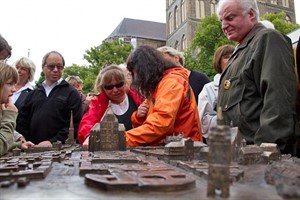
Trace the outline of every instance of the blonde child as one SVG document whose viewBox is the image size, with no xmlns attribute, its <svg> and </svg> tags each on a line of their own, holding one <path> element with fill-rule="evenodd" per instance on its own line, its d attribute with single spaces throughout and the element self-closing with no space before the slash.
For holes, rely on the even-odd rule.
<svg viewBox="0 0 300 200">
<path fill-rule="evenodd" d="M 18 110 L 16 106 L 11 102 L 11 97 L 16 90 L 15 85 L 18 80 L 18 74 L 17 70 L 4 62 L 0 62 L 0 101 L 1 105 L 0 114 L 0 156 L 4 154 L 12 148 L 17 146 L 22 149 L 26 149 L 34 144 L 30 142 L 20 142 L 14 143 L 14 134 L 16 123 L 16 119 L 18 114 Z"/>
</svg>

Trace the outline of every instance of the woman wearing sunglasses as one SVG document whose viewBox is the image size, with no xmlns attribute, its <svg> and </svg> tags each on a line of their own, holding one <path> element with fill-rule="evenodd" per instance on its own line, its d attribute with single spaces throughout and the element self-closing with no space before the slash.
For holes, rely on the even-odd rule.
<svg viewBox="0 0 300 200">
<path fill-rule="evenodd" d="M 119 123 L 123 123 L 126 130 L 132 129 L 131 116 L 132 114 L 138 107 L 143 101 L 143 99 L 140 94 L 130 88 L 127 83 L 123 70 L 119 67 L 115 65 L 110 65 L 101 70 L 98 75 L 94 87 L 95 93 L 99 94 L 92 98 L 87 113 L 85 113 L 80 123 L 78 133 L 78 139 L 79 143 L 83 145 L 84 148 L 88 148 L 89 137 L 90 131 L 95 124 L 101 120 L 108 106 L 110 101 L 112 110 L 118 119 Z"/>
</svg>

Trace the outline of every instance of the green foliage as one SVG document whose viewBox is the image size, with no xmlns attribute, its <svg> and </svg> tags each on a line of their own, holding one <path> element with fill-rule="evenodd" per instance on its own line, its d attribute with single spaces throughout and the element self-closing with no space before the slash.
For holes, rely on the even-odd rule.
<svg viewBox="0 0 300 200">
<path fill-rule="evenodd" d="M 111 64 L 116 64 L 118 65 L 122 63 L 126 62 L 126 60 L 133 48 L 134 47 L 130 44 L 121 41 L 115 40 L 113 41 L 103 41 L 100 46 L 90 48 L 90 49 L 86 50 L 86 54 L 84 54 L 84 59 L 86 59 L 90 65 L 88 66 L 82 66 L 74 65 L 65 68 L 63 77 L 65 78 L 69 75 L 76 75 L 80 77 L 83 81 L 83 93 L 87 93 L 92 92 L 96 78 L 98 74 L 102 67 Z"/>
<path fill-rule="evenodd" d="M 94 74 L 94 73 L 91 72 L 90 68 L 85 66 L 81 66 L 73 64 L 72 66 L 67 67 L 64 69 L 63 78 L 65 78 L 72 75 L 75 76 L 79 76 L 83 81 L 83 93 L 86 94 L 90 92 L 93 87 L 95 78 L 96 78 Z"/>
<path fill-rule="evenodd" d="M 109 64 L 120 64 L 125 62 L 129 54 L 133 48 L 132 44 L 125 43 L 121 41 L 115 40 L 111 41 L 103 41 L 101 45 L 96 47 L 92 47 L 91 49 L 87 50 L 86 49 L 86 54 L 84 54 L 84 59 L 85 59 L 92 65 L 90 66 L 98 69 Z"/>
<path fill-rule="evenodd" d="M 35 81 L 35 85 L 37 86 L 41 84 L 45 79 L 45 76 L 43 72 L 41 72 L 40 75 L 39 79 L 37 80 L 39 81 Z"/>
<path fill-rule="evenodd" d="M 197 70 L 208 75 L 212 79 L 216 72 L 214 71 L 213 66 L 213 56 L 216 49 L 220 46 L 227 44 L 234 44 L 233 42 L 229 41 L 223 33 L 221 28 L 221 24 L 218 19 L 217 15 L 211 15 L 213 16 L 208 16 L 203 19 L 201 23 L 199 23 L 190 47 L 185 52 L 185 67 Z"/>
<path fill-rule="evenodd" d="M 291 23 L 286 22 L 285 19 L 286 14 L 283 10 L 282 12 L 276 13 L 268 13 L 262 16 L 261 19 L 262 20 L 267 20 L 271 22 L 272 22 L 275 27 L 275 29 L 285 34 L 287 34 L 291 32 L 300 27 L 300 25 L 299 24 Z"/>
</svg>

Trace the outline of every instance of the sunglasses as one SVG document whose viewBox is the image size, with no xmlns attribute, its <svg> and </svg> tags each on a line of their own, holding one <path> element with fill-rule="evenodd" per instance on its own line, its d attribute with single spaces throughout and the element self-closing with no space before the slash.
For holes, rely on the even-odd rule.
<svg viewBox="0 0 300 200">
<path fill-rule="evenodd" d="M 57 70 L 63 70 L 64 68 L 65 67 L 61 65 L 57 65 L 51 64 L 53 65 L 46 65 L 47 68 L 52 71 L 53 70 L 54 70 L 56 66 Z"/>
<path fill-rule="evenodd" d="M 119 88 L 124 86 L 124 82 L 122 82 L 112 85 L 104 85 L 103 88 L 107 90 L 112 90 L 114 87 Z"/>
</svg>

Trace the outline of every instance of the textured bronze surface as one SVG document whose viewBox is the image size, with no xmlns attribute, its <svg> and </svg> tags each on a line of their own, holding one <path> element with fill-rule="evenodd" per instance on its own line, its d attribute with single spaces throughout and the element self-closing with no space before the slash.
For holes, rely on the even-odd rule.
<svg viewBox="0 0 300 200">
<path fill-rule="evenodd" d="M 63 145 L 60 151 L 50 151 L 33 153 L 23 152 L 18 156 L 8 155 L 0 158 L 0 200 L 47 199 L 72 199 L 76 200 L 89 199 L 107 199 L 116 200 L 137 199 L 150 200 L 159 199 L 163 200 L 174 199 L 220 199 L 220 197 L 207 197 L 207 181 L 209 165 L 206 159 L 198 154 L 199 147 L 194 145 L 194 160 L 179 159 L 166 154 L 164 147 L 142 147 L 125 151 L 98 151 L 94 152 L 82 151 L 79 146 L 73 146 Z M 262 199 L 270 199 L 281 200 L 288 197 L 285 193 L 281 192 L 280 187 L 285 186 L 289 183 L 294 183 L 290 175 L 297 177 L 298 162 L 290 157 L 280 156 L 286 159 L 277 161 L 279 166 L 285 166 L 284 170 L 273 171 L 280 174 L 284 177 L 281 182 L 269 184 L 265 181 L 265 172 L 268 167 L 274 168 L 271 164 L 261 163 L 254 163 L 250 165 L 240 165 L 236 162 L 230 162 L 230 195 L 227 199 L 233 200 Z M 293 160 L 293 166 L 285 163 L 289 160 Z M 297 188 L 292 191 L 299 191 L 299 187 L 294 184 Z M 277 176 L 271 175 L 273 181 Z"/>
<path fill-rule="evenodd" d="M 223 125 L 219 125 L 219 121 L 217 126 L 210 129 L 209 139 L 208 142 L 209 146 L 208 165 L 209 163 L 208 172 L 208 176 L 207 195 L 213 197 L 217 195 L 217 191 L 220 190 L 220 196 L 225 198 L 229 197 L 230 193 L 230 168 L 232 151 L 231 150 L 231 138 L 230 127 Z"/>
<path fill-rule="evenodd" d="M 265 177 L 266 182 L 275 186 L 279 195 L 287 198 L 291 198 L 300 199 L 300 159 L 298 159 L 294 158 L 294 159 L 283 160 L 280 162 L 274 162 L 268 166 L 266 170 Z"/>
<path fill-rule="evenodd" d="M 195 187 L 195 179 L 183 173 L 178 172 L 174 170 L 166 171 L 150 171 L 141 171 L 119 172 L 113 172 L 108 175 L 88 174 L 85 175 L 85 182 L 87 185 L 95 187 L 99 189 L 105 190 L 109 190 L 116 191 L 114 190 L 139 191 L 141 192 L 146 191 L 154 192 L 153 191 L 169 192 L 181 190 L 184 190 Z"/>
</svg>

